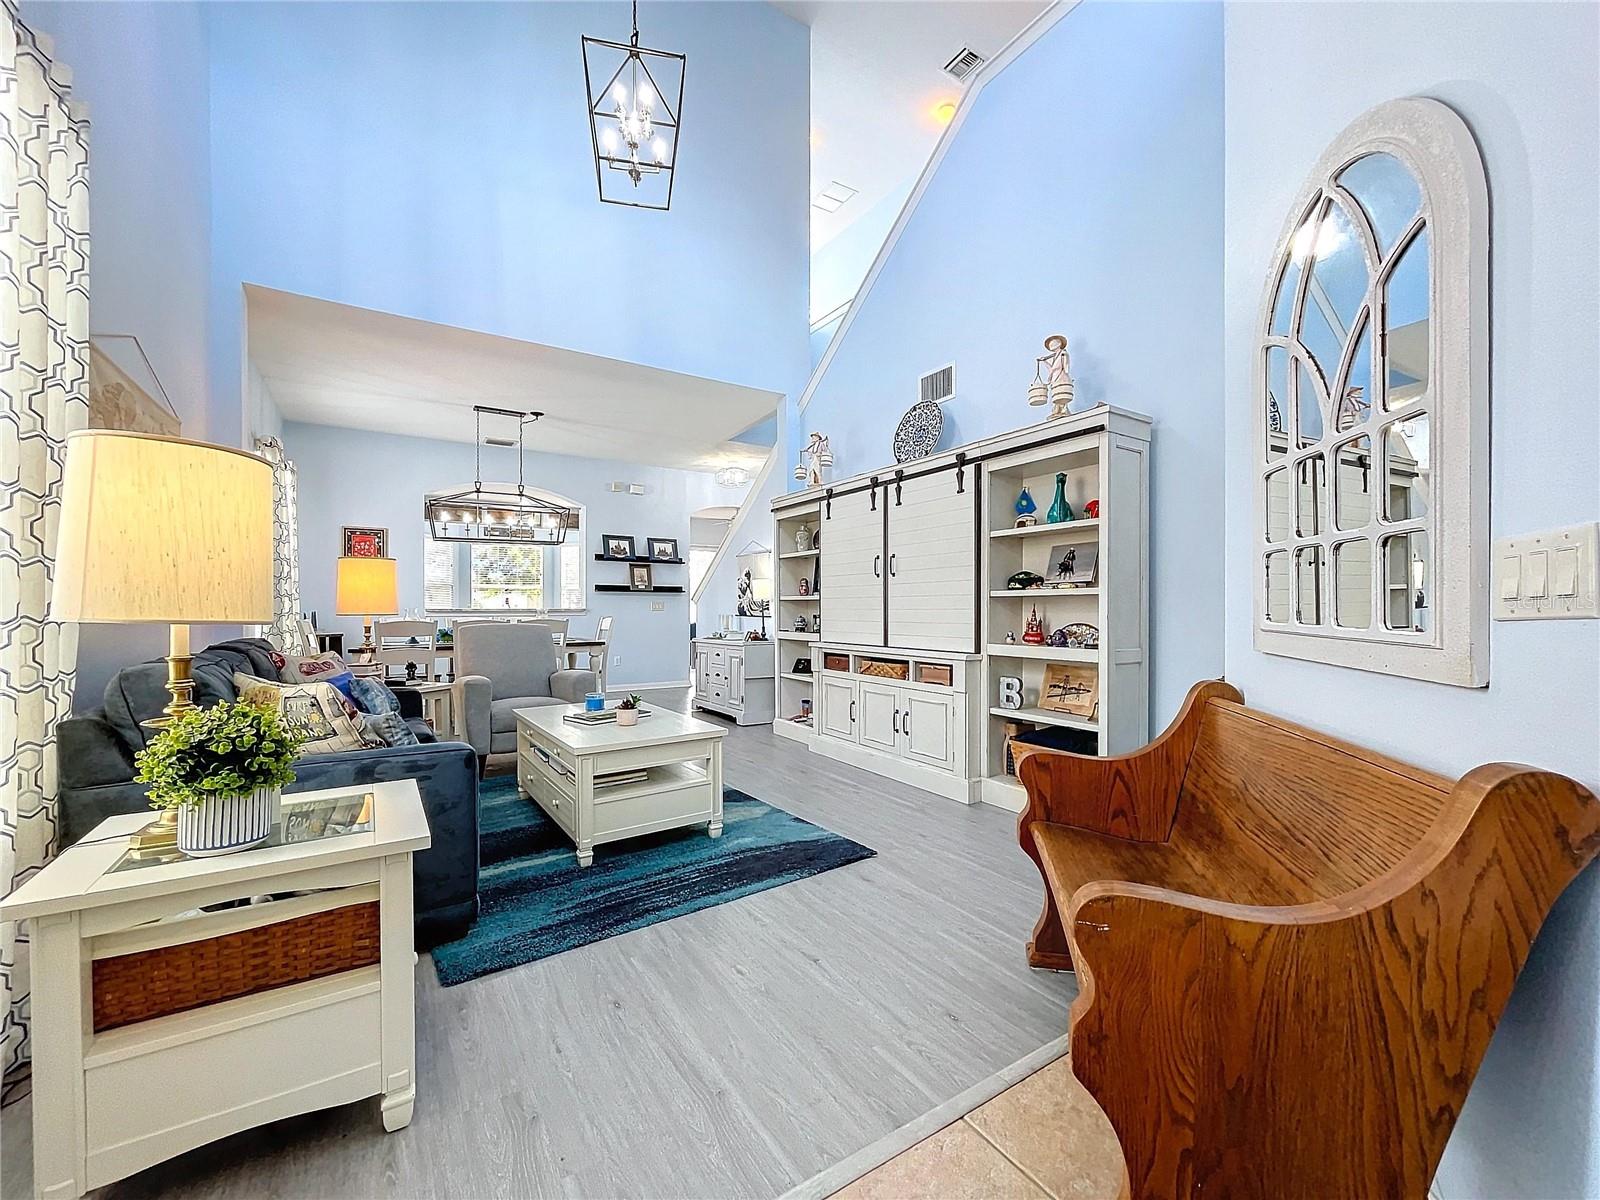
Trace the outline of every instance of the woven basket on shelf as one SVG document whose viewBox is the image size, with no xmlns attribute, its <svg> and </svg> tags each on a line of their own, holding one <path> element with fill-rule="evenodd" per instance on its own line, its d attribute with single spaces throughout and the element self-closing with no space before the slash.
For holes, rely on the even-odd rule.
<svg viewBox="0 0 1600 1200">
<path fill-rule="evenodd" d="M 93 1028 L 97 1032 L 378 963 L 379 959 L 379 905 L 374 901 L 329 910 L 215 937 L 94 961 L 92 971 Z"/>
</svg>

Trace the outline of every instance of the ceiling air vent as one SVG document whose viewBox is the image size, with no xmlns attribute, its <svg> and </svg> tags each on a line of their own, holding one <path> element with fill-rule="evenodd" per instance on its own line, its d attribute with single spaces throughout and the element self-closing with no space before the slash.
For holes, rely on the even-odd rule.
<svg viewBox="0 0 1600 1200">
<path fill-rule="evenodd" d="M 954 396 L 955 365 L 953 363 L 923 375 L 919 381 L 919 402 L 928 402 L 943 403 Z"/>
<path fill-rule="evenodd" d="M 518 444 L 515 439 L 493 436 L 486 436 L 483 440 L 485 445 L 508 448 L 516 446 Z"/>
<path fill-rule="evenodd" d="M 985 57 L 969 47 L 964 46 L 946 63 L 943 70 L 958 80 L 964 80 L 986 61 Z"/>
</svg>

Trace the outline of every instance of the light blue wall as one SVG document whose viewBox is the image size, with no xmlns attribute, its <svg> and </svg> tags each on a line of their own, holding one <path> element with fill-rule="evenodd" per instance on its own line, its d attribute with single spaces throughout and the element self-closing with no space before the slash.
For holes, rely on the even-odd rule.
<svg viewBox="0 0 1600 1200">
<path fill-rule="evenodd" d="M 211 47 L 214 208 L 213 367 L 218 395 L 239 396 L 241 283 L 254 283 L 341 302 L 782 392 L 796 392 L 807 376 L 808 30 L 767 4 L 641 4 L 641 40 L 688 54 L 678 181 L 670 212 L 648 212 L 598 203 L 585 110 L 580 35 L 627 38 L 630 9 L 623 3 L 212 4 L 206 8 Z"/>
<path fill-rule="evenodd" d="M 1600 517 L 1600 431 L 1597 297 L 1600 101 L 1595 68 L 1600 12 L 1593 4 L 1474 3 L 1230 4 L 1227 21 L 1227 673 L 1252 703 L 1454 776 L 1486 761 L 1512 760 L 1559 770 L 1600 789 L 1600 625 L 1581 621 L 1496 623 L 1491 628 L 1491 685 L 1478 691 L 1416 682 L 1257 654 L 1252 647 L 1250 373 L 1257 308 L 1278 231 L 1298 188 L 1327 144 L 1357 115 L 1383 101 L 1416 93 L 1448 102 L 1469 123 L 1485 161 L 1491 204 L 1491 527 L 1497 537 Z M 1436 1184 L 1445 1200 L 1473 1197 L 1584 1197 L 1600 1195 L 1600 879 L 1592 868 L 1563 899 L 1537 943 L 1447 1150 Z M 1316 47 L 1305 69 L 1284 70 L 1287 47 Z"/>
<path fill-rule="evenodd" d="M 90 325 L 93 332 L 137 335 L 183 422 L 184 436 L 205 439 L 229 421 L 213 412 L 207 361 L 207 330 L 210 215 L 208 93 L 204 27 L 199 5 L 188 3 L 26 3 L 22 9 L 28 25 L 55 38 L 55 58 L 73 70 L 73 94 L 90 109 Z M 81 626 L 74 703 L 80 708 L 97 706 L 109 676 L 124 664 L 166 653 L 164 626 Z M 197 628 L 193 635 L 201 645 L 210 631 Z"/>
<path fill-rule="evenodd" d="M 396 559 L 401 609 L 422 609 L 424 523 L 421 516 L 425 494 L 445 488 L 472 485 L 475 449 L 470 444 L 414 438 L 291 422 L 283 426 L 283 442 L 298 471 L 300 579 L 303 608 L 319 612 L 319 628 L 360 634 L 361 620 L 334 616 L 334 581 L 343 525 L 366 525 L 388 529 L 390 556 Z M 592 561 L 603 534 L 630 534 L 642 554 L 648 537 L 674 537 L 687 558 L 691 511 L 719 502 L 723 493 L 710 474 L 530 452 L 525 458 L 527 478 L 532 485 L 559 493 L 585 506 L 587 584 L 628 582 L 624 566 Z M 590 593 L 588 613 L 571 618 L 574 633 L 590 634 L 604 614 L 615 616 L 613 655 L 608 686 L 684 681 L 688 678 L 688 595 Z M 657 566 L 657 583 L 687 586 L 688 566 Z M 641 482 L 647 489 L 644 496 L 611 493 L 606 485 L 614 479 Z M 497 480 L 516 469 L 506 457 Z M 485 460 L 486 481 L 497 460 Z"/>
<path fill-rule="evenodd" d="M 811 291 L 810 320 L 815 322 L 853 298 L 903 207 L 916 181 L 914 177 L 896 187 L 834 237 L 814 250 L 811 260 Z"/>
<path fill-rule="evenodd" d="M 1080 399 L 1139 410 L 1155 417 L 1152 492 L 1152 718 L 1157 729 L 1170 718 L 1189 685 L 1222 669 L 1222 165 L 1222 14 L 1217 4 L 1120 4 L 1089 1 L 1066 16 L 980 94 L 873 288 L 858 310 L 800 423 L 830 435 L 838 479 L 892 461 L 891 434 L 922 373 L 955 359 L 959 393 L 946 407 L 946 446 L 1034 423 L 1025 393 L 1046 334 L 1068 335 Z"/>
</svg>

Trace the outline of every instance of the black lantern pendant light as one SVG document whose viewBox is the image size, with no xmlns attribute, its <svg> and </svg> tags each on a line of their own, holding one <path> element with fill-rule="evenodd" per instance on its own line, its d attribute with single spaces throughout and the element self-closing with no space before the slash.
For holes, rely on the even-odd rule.
<svg viewBox="0 0 1600 1200">
<path fill-rule="evenodd" d="M 543 414 L 475 405 L 475 477 L 473 489 L 449 495 L 430 497 L 425 502 L 425 517 L 434 541 L 553 545 L 563 543 L 569 530 L 578 528 L 578 512 L 526 493 L 523 471 L 525 426 L 538 420 Z M 518 422 L 518 480 L 515 492 L 503 488 L 483 487 L 481 461 L 481 417 L 484 413 L 515 418 Z"/>
<path fill-rule="evenodd" d="M 601 202 L 659 210 L 670 208 L 678 143 L 686 55 L 639 46 L 638 5 L 634 0 L 632 37 L 627 44 L 584 36 L 582 40 L 588 111 L 599 196 Z"/>
</svg>

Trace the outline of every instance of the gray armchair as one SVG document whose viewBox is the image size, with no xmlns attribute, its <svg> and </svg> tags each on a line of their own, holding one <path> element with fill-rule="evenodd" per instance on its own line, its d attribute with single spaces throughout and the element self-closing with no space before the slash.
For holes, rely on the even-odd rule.
<svg viewBox="0 0 1600 1200">
<path fill-rule="evenodd" d="M 530 623 L 483 622 L 458 623 L 454 632 L 454 660 L 458 710 L 464 721 L 467 741 L 479 757 L 480 768 L 489 754 L 516 752 L 515 709 L 582 702 L 587 694 L 597 688 L 595 671 L 559 669 L 554 638 L 547 627 Z"/>
</svg>

